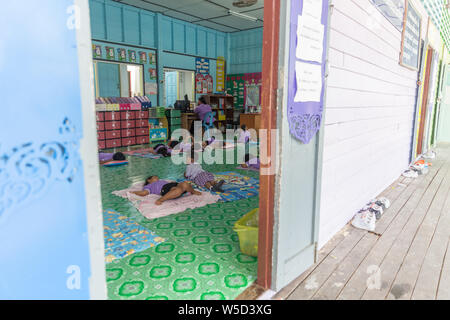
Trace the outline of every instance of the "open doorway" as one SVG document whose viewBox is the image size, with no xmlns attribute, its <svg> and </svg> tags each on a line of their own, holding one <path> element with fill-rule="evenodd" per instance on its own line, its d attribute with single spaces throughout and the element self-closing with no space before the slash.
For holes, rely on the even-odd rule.
<svg viewBox="0 0 450 320">
<path fill-rule="evenodd" d="M 227 109 L 234 97 L 226 95 L 226 80 L 224 56 L 229 59 L 230 72 L 244 72 L 244 86 L 247 96 L 242 98 L 246 103 L 238 110 L 236 121 L 238 125 L 246 124 L 248 129 L 275 129 L 276 118 L 277 54 L 267 55 L 267 91 L 272 93 L 264 97 L 263 70 L 263 1 L 257 1 L 253 8 L 234 8 L 232 3 L 227 4 L 233 12 L 247 10 L 242 16 L 231 14 L 227 15 L 231 27 L 225 32 L 210 28 L 202 39 L 203 28 L 188 23 L 181 38 L 175 31 L 176 22 L 164 16 L 170 23 L 172 40 L 164 43 L 166 50 L 154 50 L 155 44 L 138 44 L 123 45 L 108 38 L 111 33 L 101 36 L 101 30 L 93 30 L 95 45 L 101 47 L 94 64 L 94 83 L 97 99 L 97 116 L 98 140 L 107 142 L 99 147 L 102 154 L 124 153 L 127 162 L 100 166 L 106 253 L 105 257 L 108 297 L 112 299 L 234 299 L 256 281 L 268 288 L 270 284 L 273 219 L 273 176 L 260 177 L 260 171 L 239 166 L 237 162 L 205 164 L 202 169 L 212 173 L 217 180 L 233 186 L 221 195 L 211 192 L 217 199 L 211 203 L 205 202 L 200 206 L 176 208 L 174 212 L 162 212 L 155 206 L 148 210 L 152 203 L 128 194 L 142 188 L 148 177 L 157 175 L 162 180 L 178 182 L 184 180 L 185 166 L 174 164 L 171 159 L 154 153 L 159 144 L 167 145 L 169 138 L 167 127 L 180 125 L 181 113 L 170 107 L 186 97 L 195 102 L 201 95 L 196 87 L 196 61 L 201 58 L 210 80 L 206 91 L 218 121 L 228 121 L 228 117 L 218 111 Z M 260 211 L 262 219 L 253 221 L 252 252 L 241 250 L 240 237 L 235 230 L 236 223 L 246 215 Z M 97 1 L 91 1 L 91 24 L 109 26 L 108 22 L 111 17 L 103 15 L 105 3 L 98 7 Z M 189 28 L 199 28 L 195 46 L 191 45 Z M 236 31 L 233 35 L 235 46 L 228 50 L 226 40 L 230 31 Z M 115 61 L 105 61 L 105 47 L 113 49 Z M 117 59 L 130 60 L 134 51 L 141 64 L 121 62 Z M 272 1 L 275 7 L 271 14 L 279 14 L 279 1 Z M 139 13 L 144 24 L 147 10 L 142 9 Z M 278 29 L 278 21 L 270 23 L 271 31 Z M 277 40 L 278 33 L 269 34 L 271 41 Z M 242 114 L 247 114 L 250 120 L 244 124 Z M 244 58 L 250 44 L 252 55 Z M 259 198 L 261 180 L 264 197 Z M 274 42 L 271 52 L 275 52 L 278 42 Z M 147 101 L 160 101 L 150 107 Z M 217 11 L 223 10 L 223 6 L 217 6 Z M 125 3 L 115 4 L 127 8 Z M 272 140 L 268 136 L 268 149 Z M 206 194 L 211 190 L 201 189 Z M 261 107 L 266 102 L 267 109 Z"/>
<path fill-rule="evenodd" d="M 168 107 L 173 107 L 177 101 L 181 100 L 185 100 L 186 95 L 189 101 L 195 99 L 195 72 L 190 70 L 184 70 L 168 68 L 164 68 L 164 105 Z"/>
</svg>

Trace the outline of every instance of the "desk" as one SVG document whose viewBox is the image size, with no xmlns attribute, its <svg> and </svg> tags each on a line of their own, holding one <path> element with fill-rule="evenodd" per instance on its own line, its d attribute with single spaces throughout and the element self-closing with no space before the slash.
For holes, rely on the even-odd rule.
<svg viewBox="0 0 450 320">
<path fill-rule="evenodd" d="M 196 114 L 194 113 L 182 113 L 181 116 L 181 125 L 183 129 L 190 130 L 192 122 L 196 120 Z"/>
</svg>

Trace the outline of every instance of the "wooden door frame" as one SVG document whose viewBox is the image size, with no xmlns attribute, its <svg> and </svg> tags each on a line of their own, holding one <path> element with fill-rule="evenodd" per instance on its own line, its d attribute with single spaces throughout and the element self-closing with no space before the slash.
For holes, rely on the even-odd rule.
<svg viewBox="0 0 450 320">
<path fill-rule="evenodd" d="M 278 68 L 279 48 L 280 10 L 280 0 L 264 0 L 264 7 L 263 45 L 262 60 L 262 66 L 261 129 L 267 130 L 267 143 L 263 144 L 267 149 L 267 154 L 270 158 L 272 148 L 275 148 L 276 141 L 272 139 L 271 133 L 272 129 L 276 129 L 277 113 Z M 272 259 L 274 212 L 275 175 L 260 175 L 259 225 L 258 263 L 257 284 L 268 290 L 272 283 Z M 268 165 L 262 164 L 263 168 L 271 166 L 276 159 L 272 159 Z"/>
<path fill-rule="evenodd" d="M 425 128 L 427 113 L 427 107 L 429 94 L 431 67 L 433 56 L 433 49 L 428 45 L 427 52 L 427 58 L 425 68 L 424 87 L 421 106 L 420 109 L 420 117 L 417 145 L 416 154 L 418 155 L 422 154 L 423 148 L 423 141 L 425 132 Z"/>
</svg>

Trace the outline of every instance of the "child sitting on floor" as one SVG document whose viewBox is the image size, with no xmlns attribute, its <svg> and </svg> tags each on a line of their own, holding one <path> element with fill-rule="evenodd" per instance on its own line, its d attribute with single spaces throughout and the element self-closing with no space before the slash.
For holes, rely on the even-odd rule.
<svg viewBox="0 0 450 320">
<path fill-rule="evenodd" d="M 188 192 L 194 195 L 201 195 L 201 192 L 197 191 L 193 189 L 190 183 L 186 182 L 177 183 L 164 180 L 160 180 L 158 176 L 151 176 L 146 179 L 146 181 L 142 191 L 131 192 L 139 196 L 146 196 L 151 194 L 162 195 L 154 204 L 160 205 L 164 202 L 168 200 L 175 199 L 180 197 L 187 192 Z"/>
<path fill-rule="evenodd" d="M 260 160 L 259 158 L 254 156 L 247 153 L 245 156 L 244 161 L 246 161 L 242 164 L 241 165 L 242 168 L 246 168 L 259 170 L 260 168 Z"/>
<path fill-rule="evenodd" d="M 217 192 L 224 192 L 222 188 L 220 188 L 224 185 L 224 180 L 218 181 L 220 182 L 215 181 L 215 178 L 213 174 L 202 169 L 202 166 L 198 163 L 195 162 L 196 155 L 193 148 L 191 151 L 191 162 L 187 165 L 185 174 L 184 175 L 186 178 L 194 182 L 197 186 L 209 189 L 209 190 Z"/>
<path fill-rule="evenodd" d="M 126 160 L 126 159 L 125 155 L 121 152 L 120 152 L 113 153 L 99 153 L 99 162 L 100 164 L 104 164 L 109 162 L 112 161 L 122 161 Z"/>
</svg>

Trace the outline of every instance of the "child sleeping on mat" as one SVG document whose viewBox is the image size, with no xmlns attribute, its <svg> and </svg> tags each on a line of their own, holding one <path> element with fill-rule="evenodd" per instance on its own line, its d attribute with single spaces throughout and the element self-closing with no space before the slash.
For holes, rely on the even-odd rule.
<svg viewBox="0 0 450 320">
<path fill-rule="evenodd" d="M 216 181 L 213 174 L 202 169 L 202 166 L 198 163 L 195 162 L 195 157 L 196 155 L 193 149 L 191 152 L 191 163 L 186 166 L 186 170 L 184 176 L 188 179 L 194 182 L 197 186 L 209 189 L 209 190 L 217 192 L 225 192 L 222 188 L 223 184 L 224 184 L 224 180 Z"/>
<path fill-rule="evenodd" d="M 151 176 L 146 179 L 145 184 L 142 191 L 135 191 L 131 193 L 141 196 L 146 196 L 150 194 L 162 195 L 154 204 L 160 205 L 164 202 L 168 200 L 175 199 L 180 197 L 187 192 L 188 192 L 194 195 L 201 195 L 201 192 L 197 191 L 193 189 L 190 183 L 186 182 L 182 182 L 180 183 L 163 180 L 160 180 L 158 176 Z"/>
<path fill-rule="evenodd" d="M 168 145 L 162 144 L 158 144 L 154 147 L 149 150 L 152 154 L 158 155 L 158 154 L 163 156 L 166 157 L 170 157 L 172 154 L 174 148 L 179 145 L 179 148 L 181 152 L 183 152 L 187 150 L 190 150 L 192 144 L 188 143 L 180 142 L 175 140 L 171 140 L 166 144 Z"/>
<path fill-rule="evenodd" d="M 100 164 L 104 164 L 109 162 L 112 161 L 122 161 L 126 160 L 126 159 L 125 155 L 121 152 L 120 152 L 113 153 L 99 153 L 99 162 Z"/>
</svg>

